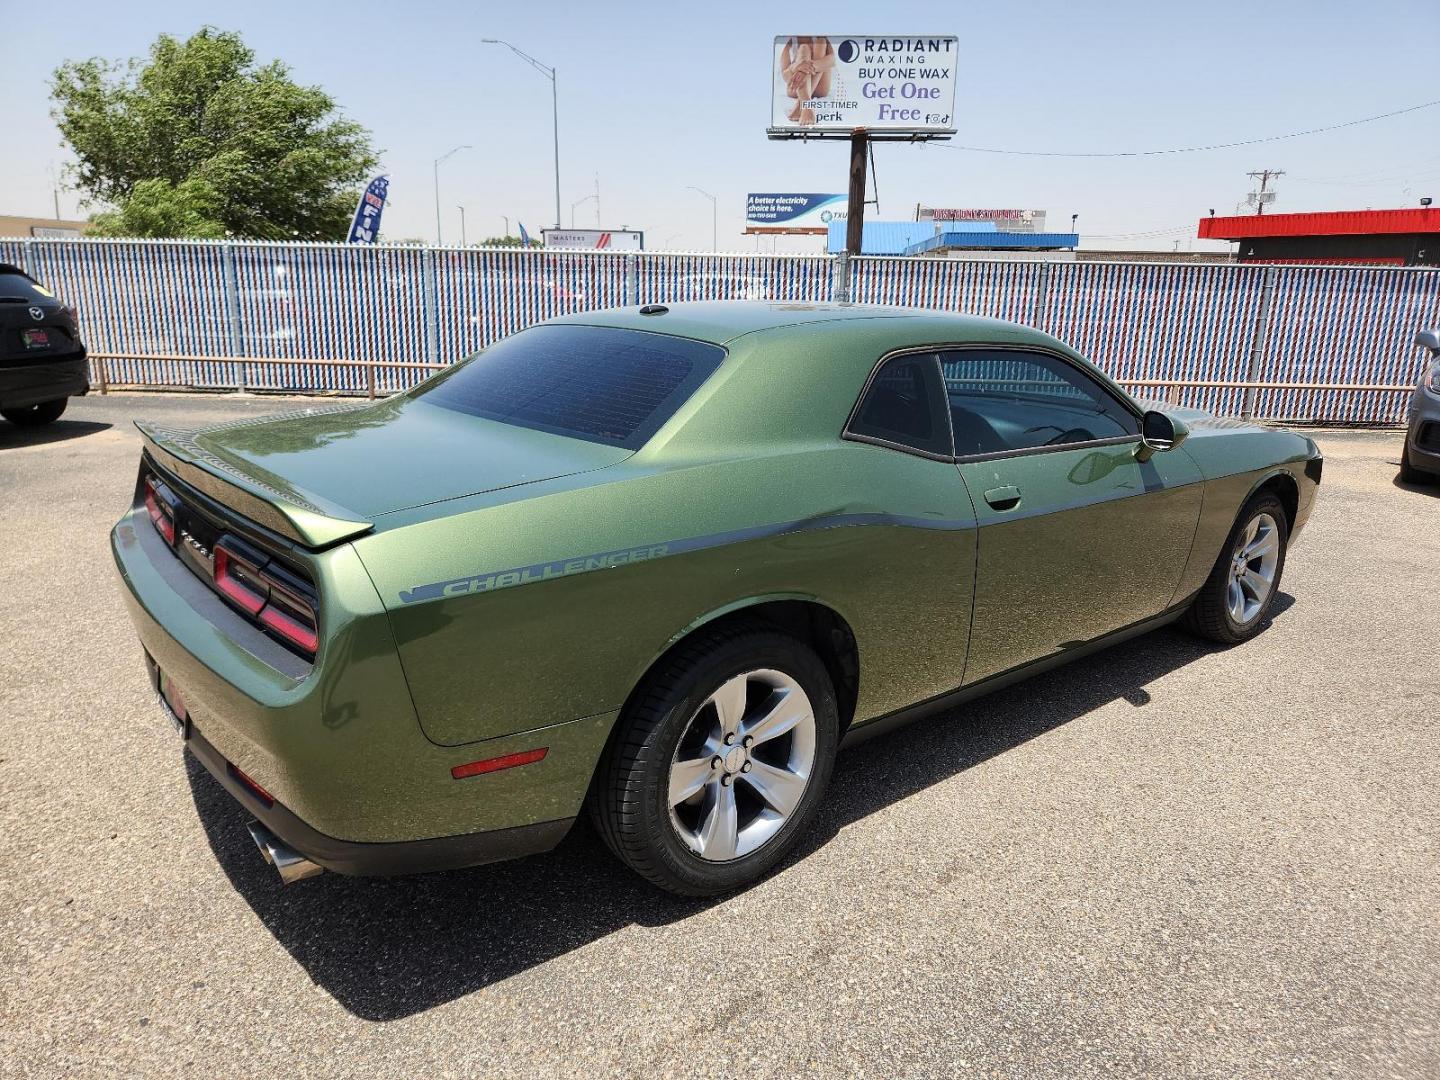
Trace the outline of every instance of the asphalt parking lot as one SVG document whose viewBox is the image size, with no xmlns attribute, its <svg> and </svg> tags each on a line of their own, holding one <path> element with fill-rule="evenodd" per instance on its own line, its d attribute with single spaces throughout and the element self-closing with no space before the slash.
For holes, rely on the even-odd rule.
<svg viewBox="0 0 1440 1080">
<path fill-rule="evenodd" d="M 139 449 L 133 418 L 185 426 L 297 407 L 287 399 L 115 395 L 78 401 L 55 427 L 29 433 L 0 422 L 0 1074 L 15 1076 L 800 1075 L 894 1077 L 1437 1077 L 1440 1061 L 1440 492 L 1396 485 L 1399 433 L 1319 433 L 1327 461 L 1319 506 L 1289 561 L 1272 625 L 1253 643 L 1223 651 L 1167 629 L 847 753 L 839 763 L 820 828 L 779 874 L 720 903 L 672 900 L 629 875 L 581 828 L 553 854 L 476 870 L 398 880 L 317 879 L 284 889 L 245 835 L 245 812 L 185 756 L 150 694 L 109 558 L 107 531 L 130 497 Z"/>
</svg>

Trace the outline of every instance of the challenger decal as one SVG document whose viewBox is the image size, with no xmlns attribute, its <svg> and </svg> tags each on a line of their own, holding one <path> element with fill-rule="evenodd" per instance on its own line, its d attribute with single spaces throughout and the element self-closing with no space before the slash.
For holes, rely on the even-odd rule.
<svg viewBox="0 0 1440 1080">
<path fill-rule="evenodd" d="M 618 550 L 547 563 L 538 564 L 418 586 L 400 593 L 400 601 L 407 604 L 441 597 L 483 592 L 595 570 L 611 568 L 662 556 L 669 550 L 669 545 L 659 544 Z"/>
<path fill-rule="evenodd" d="M 822 515 L 798 521 L 619 549 L 532 565 L 489 572 L 415 586 L 399 593 L 399 603 L 408 604 L 494 590 L 598 570 L 609 569 L 670 555 L 685 553 L 743 541 L 843 526 L 876 525 L 949 530 L 975 528 L 975 520 L 945 520 L 874 513 Z"/>
</svg>

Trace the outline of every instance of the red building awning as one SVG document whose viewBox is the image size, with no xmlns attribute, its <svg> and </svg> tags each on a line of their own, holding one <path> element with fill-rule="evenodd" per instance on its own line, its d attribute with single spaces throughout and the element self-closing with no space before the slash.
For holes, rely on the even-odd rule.
<svg viewBox="0 0 1440 1080">
<path fill-rule="evenodd" d="M 1199 220 L 1198 238 L 1232 240 L 1279 237 L 1440 233 L 1440 208 L 1401 209 L 1209 217 Z"/>
</svg>

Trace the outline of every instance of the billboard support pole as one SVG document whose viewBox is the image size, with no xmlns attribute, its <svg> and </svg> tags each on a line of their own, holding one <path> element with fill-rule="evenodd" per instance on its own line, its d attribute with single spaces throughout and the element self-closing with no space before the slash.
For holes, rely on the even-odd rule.
<svg viewBox="0 0 1440 1080">
<path fill-rule="evenodd" d="M 857 129 L 852 132 L 850 140 L 851 146 L 847 216 L 846 253 L 852 256 L 861 254 L 866 188 L 866 175 L 868 135 L 864 129 Z"/>
</svg>

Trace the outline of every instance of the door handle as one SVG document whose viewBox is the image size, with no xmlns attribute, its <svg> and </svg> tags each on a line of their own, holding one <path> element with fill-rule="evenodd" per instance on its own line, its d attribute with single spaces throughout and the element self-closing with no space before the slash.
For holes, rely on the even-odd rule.
<svg viewBox="0 0 1440 1080">
<path fill-rule="evenodd" d="M 984 498 L 991 507 L 999 511 L 1007 511 L 1016 507 L 1021 502 L 1021 494 L 1019 488 L 1012 486 L 1003 486 L 984 491 Z"/>
</svg>

